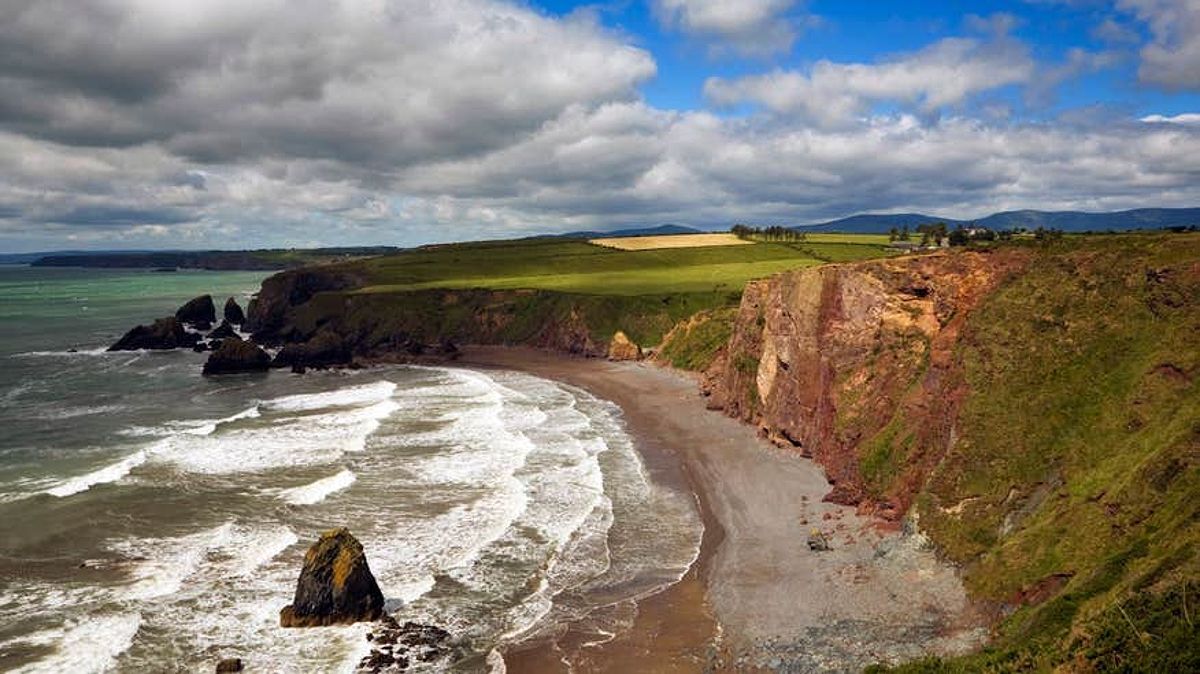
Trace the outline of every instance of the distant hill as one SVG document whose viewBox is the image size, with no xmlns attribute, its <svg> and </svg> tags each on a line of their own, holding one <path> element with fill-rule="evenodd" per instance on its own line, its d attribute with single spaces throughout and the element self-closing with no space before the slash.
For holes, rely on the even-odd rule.
<svg viewBox="0 0 1200 674">
<path fill-rule="evenodd" d="M 30 262 L 32 266 L 45 267 L 132 268 L 176 268 L 218 270 L 279 270 L 307 265 L 398 252 L 399 248 L 379 246 L 375 247 L 350 247 L 307 249 L 283 249 L 240 251 L 180 251 L 106 252 L 54 254 L 40 256 Z"/>
<path fill-rule="evenodd" d="M 661 235 L 702 233 L 704 230 L 676 224 L 664 224 L 660 226 L 624 229 L 611 231 L 579 231 L 556 235 L 559 238 L 578 238 L 587 239 Z"/>
<path fill-rule="evenodd" d="M 860 233 L 886 233 L 893 227 L 899 228 L 906 225 L 912 228 L 924 223 L 944 222 L 951 226 L 973 224 L 995 230 L 1019 228 L 1035 229 L 1040 226 L 1071 232 L 1096 231 L 1121 231 L 1139 229 L 1158 229 L 1176 226 L 1200 225 L 1200 208 L 1147 208 L 1105 213 L 1093 213 L 1074 211 L 1049 211 L 1027 210 L 1001 212 L 977 219 L 965 220 L 916 213 L 894 214 L 862 214 L 816 224 L 799 226 L 794 229 L 805 231 Z"/>
</svg>

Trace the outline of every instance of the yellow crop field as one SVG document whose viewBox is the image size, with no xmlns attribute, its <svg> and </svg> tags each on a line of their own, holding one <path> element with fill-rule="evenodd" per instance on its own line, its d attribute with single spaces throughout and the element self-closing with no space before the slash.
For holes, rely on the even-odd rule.
<svg viewBox="0 0 1200 674">
<path fill-rule="evenodd" d="M 589 243 L 618 250 L 635 251 L 658 249 L 740 245 L 751 245 L 756 242 L 741 239 L 731 233 L 713 233 L 709 234 L 687 234 L 591 239 Z"/>
</svg>

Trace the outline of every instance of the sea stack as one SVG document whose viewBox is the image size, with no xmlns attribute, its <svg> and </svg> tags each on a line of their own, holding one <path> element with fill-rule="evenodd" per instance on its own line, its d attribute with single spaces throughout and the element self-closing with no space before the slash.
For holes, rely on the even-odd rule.
<svg viewBox="0 0 1200 674">
<path fill-rule="evenodd" d="M 216 320 L 216 312 L 214 303 L 211 295 L 202 295 L 187 302 L 177 310 L 175 315 L 182 323 L 204 330 L 209 329 Z"/>
<path fill-rule="evenodd" d="M 119 340 L 107 349 L 110 351 L 126 351 L 147 349 L 154 350 L 167 350 L 184 347 L 194 347 L 200 338 L 193 333 L 187 332 L 179 319 L 175 317 L 167 317 L 156 320 L 152 325 L 139 325 L 129 331 Z"/>
<path fill-rule="evenodd" d="M 223 309 L 223 317 L 226 322 L 233 325 L 242 325 L 245 321 L 245 314 L 243 310 L 233 297 L 229 297 L 226 302 Z"/>
<path fill-rule="evenodd" d="M 284 627 L 310 627 L 378 620 L 384 616 L 384 598 L 370 570 L 361 544 L 345 527 L 324 532 L 306 554 L 303 568 L 299 577 L 293 602 L 280 611 L 280 624 Z"/>
<path fill-rule="evenodd" d="M 266 371 L 270 366 L 271 358 L 262 348 L 257 345 L 234 336 L 220 340 L 220 345 L 210 355 L 203 368 L 203 374 L 207 376 L 214 375 Z"/>
</svg>

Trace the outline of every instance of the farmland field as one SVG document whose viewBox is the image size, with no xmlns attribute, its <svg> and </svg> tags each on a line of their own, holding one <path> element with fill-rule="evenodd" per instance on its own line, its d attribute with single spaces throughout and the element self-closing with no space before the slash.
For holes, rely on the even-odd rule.
<svg viewBox="0 0 1200 674">
<path fill-rule="evenodd" d="M 739 292 L 746 281 L 791 269 L 828 262 L 879 257 L 889 253 L 880 245 L 818 244 L 805 245 L 768 243 L 624 251 L 571 240 L 541 239 L 535 240 L 485 242 L 426 248 L 356 262 L 349 266 L 368 281 L 357 292 L 380 293 L 445 288 L 533 289 L 596 295 L 638 295 L 686 292 Z"/>
<path fill-rule="evenodd" d="M 602 238 L 589 240 L 590 244 L 627 251 L 634 251 L 671 248 L 685 248 L 715 246 L 750 245 L 755 242 L 742 239 L 730 233 L 707 233 L 703 234 L 684 234 L 653 236 L 645 236 Z"/>
</svg>

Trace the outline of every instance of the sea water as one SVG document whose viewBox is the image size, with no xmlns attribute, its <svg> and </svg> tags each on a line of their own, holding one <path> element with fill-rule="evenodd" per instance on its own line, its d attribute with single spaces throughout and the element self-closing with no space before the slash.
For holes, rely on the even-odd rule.
<svg viewBox="0 0 1200 674">
<path fill-rule="evenodd" d="M 107 353 L 103 349 L 131 325 L 165 315 L 195 294 L 212 293 L 219 306 L 231 295 L 244 304 L 263 278 L 261 273 L 131 271 L 0 267 L 0 669 L 30 672 L 209 671 L 219 657 L 242 657 L 258 672 L 352 671 L 366 651 L 368 625 L 286 630 L 278 626 L 278 610 L 290 602 L 304 552 L 322 530 L 345 525 L 359 538 L 394 616 L 447 628 L 459 644 L 456 671 L 489 671 L 503 666 L 496 654 L 507 645 L 551 633 L 564 622 L 584 626 L 601 641 L 627 627 L 636 601 L 681 578 L 697 554 L 702 527 L 690 493 L 651 480 L 615 406 L 577 388 L 515 372 L 439 367 L 406 367 L 202 378 L 203 355 L 188 351 Z"/>
</svg>

